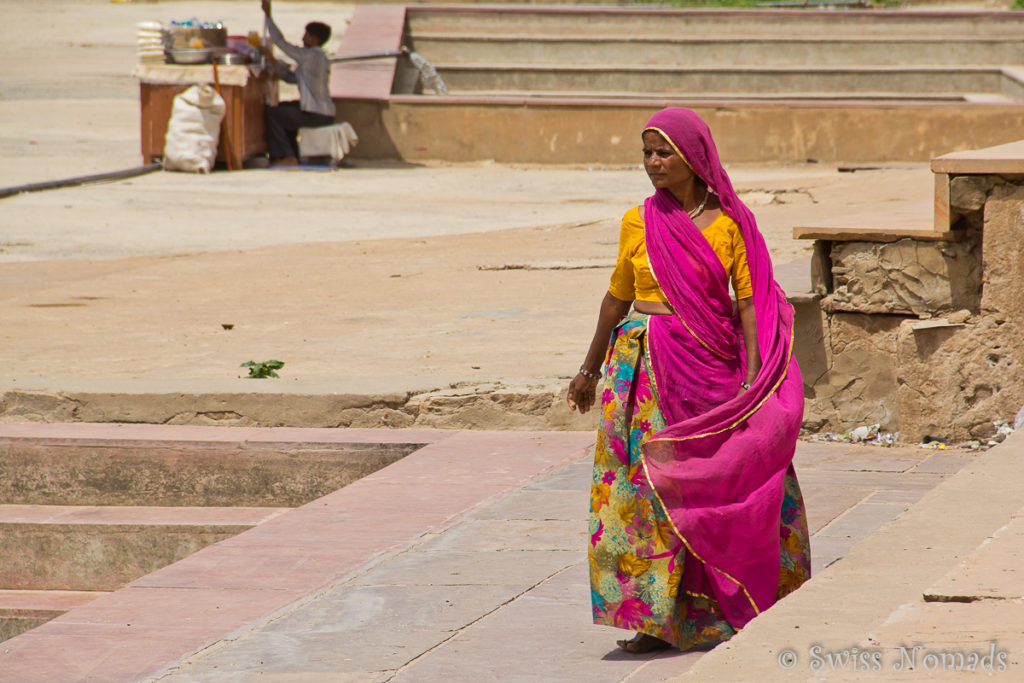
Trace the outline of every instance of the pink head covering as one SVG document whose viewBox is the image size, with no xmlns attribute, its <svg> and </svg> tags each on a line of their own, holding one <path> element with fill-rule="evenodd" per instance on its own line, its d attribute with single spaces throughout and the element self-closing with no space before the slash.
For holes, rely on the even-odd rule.
<svg viewBox="0 0 1024 683">
<path fill-rule="evenodd" d="M 769 254 L 751 211 L 740 201 L 721 163 L 708 126 L 691 110 L 670 107 L 653 115 L 644 130 L 654 130 L 665 138 L 718 197 L 723 211 L 736 222 L 745 244 L 752 284 L 761 368 L 749 392 L 738 391 L 746 366 L 741 327 L 729 296 L 728 277 L 714 251 L 671 192 L 661 188 L 645 201 L 645 229 L 648 257 L 653 271 L 676 316 L 651 316 L 648 329 L 648 342 L 659 398 L 668 426 L 648 440 L 643 449 L 645 470 L 676 531 L 703 571 L 686 571 L 681 588 L 694 593 L 712 593 L 729 622 L 739 628 L 775 601 L 780 566 L 779 531 L 784 475 L 791 462 L 803 412 L 802 380 L 792 352 L 792 308 L 774 279 Z"/>
<path fill-rule="evenodd" d="M 778 320 L 780 303 L 787 307 L 784 294 L 774 281 L 771 260 L 764 240 L 757 227 L 756 221 L 751 211 L 738 197 L 726 172 L 720 162 L 717 149 L 707 124 L 693 111 L 681 108 L 669 108 L 656 113 L 645 126 L 644 131 L 655 131 L 664 137 L 718 198 L 723 211 L 737 223 L 745 243 L 756 309 L 758 314 L 759 344 L 767 340 L 762 332 L 770 335 L 774 322 Z M 645 209 L 647 225 L 658 221 L 660 229 L 678 233 L 683 225 L 695 227 L 685 212 L 668 190 L 662 189 L 647 201 L 656 205 L 653 212 Z M 720 343 L 732 342 L 731 335 L 714 325 L 711 329 L 702 329 L 706 341 Z M 666 288 L 674 288 L 678 283 L 669 271 L 664 276 L 658 272 L 659 283 L 671 302 L 672 296 Z M 666 246 L 657 256 L 674 259 L 679 256 L 665 253 Z"/>
</svg>

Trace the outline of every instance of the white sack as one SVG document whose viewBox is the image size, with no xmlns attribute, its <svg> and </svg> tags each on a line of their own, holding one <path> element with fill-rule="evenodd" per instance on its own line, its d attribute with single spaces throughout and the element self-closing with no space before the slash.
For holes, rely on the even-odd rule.
<svg viewBox="0 0 1024 683">
<path fill-rule="evenodd" d="M 220 128 L 225 110 L 225 103 L 210 84 L 194 85 L 175 97 L 166 135 L 163 162 L 164 169 L 209 173 L 216 160 Z"/>
</svg>

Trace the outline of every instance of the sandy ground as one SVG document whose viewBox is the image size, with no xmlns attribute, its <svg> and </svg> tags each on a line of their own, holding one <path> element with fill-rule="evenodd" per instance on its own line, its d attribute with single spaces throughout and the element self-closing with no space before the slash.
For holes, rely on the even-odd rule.
<svg viewBox="0 0 1024 683">
<path fill-rule="evenodd" d="M 355 167 L 334 172 L 246 171 L 198 176 L 161 172 L 124 181 L 28 194 L 0 200 L 0 358 L 8 376 L 171 379 L 235 377 L 243 360 L 277 358 L 286 362 L 285 378 L 457 376 L 486 382 L 510 376 L 565 377 L 574 373 L 585 350 L 615 254 L 619 217 L 649 193 L 649 183 L 639 167 L 623 168 L 377 163 L 357 162 Z M 257 2 L 165 2 L 138 4 L 52 1 L 41 19 L 38 2 L 4 1 L 3 45 L 19 59 L 0 61 L 0 185 L 9 186 L 139 165 L 137 84 L 131 78 L 136 22 L 191 17 L 223 20 L 234 34 L 260 25 Z M 805 258 L 810 245 L 790 239 L 792 228 L 852 212 L 885 211 L 901 202 L 928 200 L 932 179 L 926 167 L 843 173 L 826 164 L 731 165 L 732 180 L 755 212 L 777 264 Z M 310 18 L 326 19 L 342 33 L 351 5 L 278 2 L 274 11 L 287 35 L 295 35 Z"/>
</svg>

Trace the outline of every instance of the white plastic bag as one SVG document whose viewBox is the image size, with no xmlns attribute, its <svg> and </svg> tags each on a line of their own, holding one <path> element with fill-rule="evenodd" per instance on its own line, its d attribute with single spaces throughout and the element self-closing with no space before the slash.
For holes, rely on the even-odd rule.
<svg viewBox="0 0 1024 683">
<path fill-rule="evenodd" d="M 206 84 L 193 86 L 175 96 L 166 135 L 163 162 L 164 169 L 207 173 L 212 169 L 216 159 L 220 128 L 225 112 L 225 103 L 212 86 Z"/>
<path fill-rule="evenodd" d="M 409 59 L 419 72 L 421 85 L 424 94 L 443 95 L 447 96 L 449 93 L 445 83 L 438 73 L 433 65 L 416 52 L 411 52 L 407 55 Z"/>
</svg>

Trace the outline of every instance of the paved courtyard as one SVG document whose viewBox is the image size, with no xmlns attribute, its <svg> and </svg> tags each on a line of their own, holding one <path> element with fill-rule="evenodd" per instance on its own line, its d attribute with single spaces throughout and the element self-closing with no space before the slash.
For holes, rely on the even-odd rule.
<svg viewBox="0 0 1024 683">
<path fill-rule="evenodd" d="M 1020 681 L 1022 612 L 1019 436 L 985 454 L 801 443 L 796 459 L 812 526 L 815 579 L 715 651 L 633 659 L 615 650 L 616 631 L 589 624 L 584 548 L 592 420 L 555 416 L 567 432 L 492 431 L 524 426 L 477 407 L 430 424 L 448 430 L 335 430 L 308 432 L 247 429 L 232 401 L 300 423 L 332 426 L 364 412 L 357 397 L 376 396 L 375 426 L 401 416 L 386 411 L 418 394 L 445 392 L 459 402 L 515 387 L 563 386 L 584 353 L 615 250 L 619 216 L 649 192 L 639 168 L 360 163 L 332 173 L 249 171 L 197 177 L 162 172 L 124 181 L 0 199 L 0 439 L 102 439 L 118 434 L 183 445 L 203 439 L 422 439 L 423 449 L 363 480 L 72 610 L 38 630 L 0 644 L 0 681 L 137 680 L 151 676 L 174 680 L 637 680 L 746 680 L 821 677 L 891 678 L 901 643 L 965 652 L 997 646 L 1009 653 L 1009 670 L 991 676 Z M 42 19 L 36 2 L 12 0 L 4 4 L 4 44 L 25 58 L 0 63 L 0 184 L 13 185 L 139 165 L 137 84 L 130 78 L 137 21 L 203 15 L 243 27 L 259 21 L 255 2 L 50 2 Z M 843 172 L 832 164 L 730 165 L 733 180 L 756 214 L 777 265 L 805 259 L 809 245 L 790 240 L 792 226 L 881 206 L 895 208 L 932 196 L 932 177 L 926 165 Z M 808 652 L 814 642 L 835 650 L 876 647 L 888 665 L 883 673 L 811 670 Z M 314 13 L 342 27 L 351 4 L 282 3 L 278 12 L 287 33 Z M 284 359 L 281 380 L 240 380 L 242 361 Z M 780 669 L 779 654 L 792 649 L 796 663 Z M 113 420 L 169 425 L 75 424 Z"/>
<path fill-rule="evenodd" d="M 704 653 L 669 653 L 640 657 L 622 654 L 613 643 L 624 632 L 590 624 L 586 556 L 588 500 L 593 434 L 580 432 L 528 433 L 466 431 L 249 429 L 202 427 L 0 424 L 0 440 L 6 443 L 146 443 L 184 451 L 210 441 L 259 443 L 392 442 L 425 444 L 411 455 L 359 481 L 108 593 L 0 646 L 0 678 L 13 681 L 118 680 L 218 681 L 247 680 L 443 681 L 447 680 L 658 681 L 685 673 Z M 927 450 L 800 442 L 796 462 L 808 508 L 815 573 L 828 582 L 842 576 L 842 557 L 971 461 L 972 456 Z"/>
</svg>

